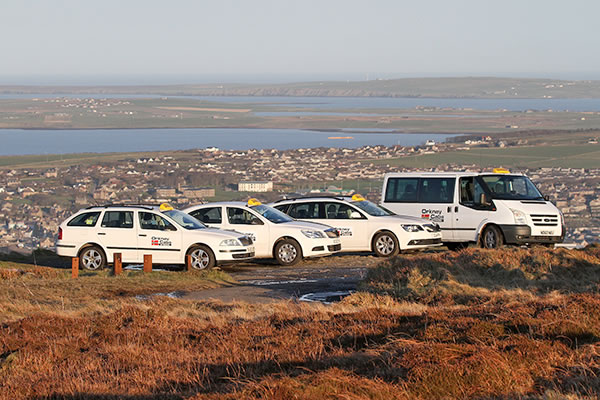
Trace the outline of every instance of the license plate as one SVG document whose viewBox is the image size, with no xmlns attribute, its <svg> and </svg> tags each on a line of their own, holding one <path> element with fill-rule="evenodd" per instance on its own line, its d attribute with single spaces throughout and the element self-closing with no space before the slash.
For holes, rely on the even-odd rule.
<svg viewBox="0 0 600 400">
<path fill-rule="evenodd" d="M 340 244 L 341 242 L 341 240 L 339 239 L 334 239 L 333 242 L 335 244 Z"/>
<path fill-rule="evenodd" d="M 251 247 L 247 247 L 247 251 L 250 252 L 254 252 L 255 250 L 254 246 L 249 246 Z"/>
<path fill-rule="evenodd" d="M 541 235 L 553 236 L 554 235 L 554 231 L 547 230 L 545 231 L 540 231 Z"/>
</svg>

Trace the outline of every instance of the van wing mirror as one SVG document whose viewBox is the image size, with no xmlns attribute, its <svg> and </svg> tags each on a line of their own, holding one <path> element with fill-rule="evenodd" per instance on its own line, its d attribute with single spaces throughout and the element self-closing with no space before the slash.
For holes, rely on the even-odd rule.
<svg viewBox="0 0 600 400">
<path fill-rule="evenodd" d="M 549 195 L 544 195 L 543 198 L 545 201 L 550 201 L 550 199 Z"/>
</svg>

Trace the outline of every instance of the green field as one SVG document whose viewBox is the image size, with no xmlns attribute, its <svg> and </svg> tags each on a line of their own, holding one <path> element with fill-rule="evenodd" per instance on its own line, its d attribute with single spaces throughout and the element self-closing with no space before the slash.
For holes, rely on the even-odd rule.
<svg viewBox="0 0 600 400">
<path fill-rule="evenodd" d="M 507 148 L 476 148 L 466 151 L 456 151 L 405 157 L 393 159 L 373 160 L 373 164 L 385 164 L 393 166 L 412 168 L 426 168 L 449 164 L 464 165 L 475 165 L 481 167 L 537 168 L 542 167 L 589 168 L 600 168 L 600 145 L 566 145 L 538 146 Z"/>
</svg>

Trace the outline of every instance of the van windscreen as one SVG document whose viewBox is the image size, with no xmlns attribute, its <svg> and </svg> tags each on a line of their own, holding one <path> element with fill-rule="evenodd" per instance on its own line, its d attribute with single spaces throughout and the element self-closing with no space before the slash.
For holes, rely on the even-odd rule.
<svg viewBox="0 0 600 400">
<path fill-rule="evenodd" d="M 482 177 L 483 181 L 491 194 L 493 199 L 504 200 L 543 200 L 543 197 L 539 191 L 527 176 L 515 175 L 506 175 L 486 175 Z"/>
</svg>

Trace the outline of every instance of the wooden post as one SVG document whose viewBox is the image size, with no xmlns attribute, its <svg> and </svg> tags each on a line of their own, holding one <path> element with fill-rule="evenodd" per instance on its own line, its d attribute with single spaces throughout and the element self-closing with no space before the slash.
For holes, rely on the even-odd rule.
<svg viewBox="0 0 600 400">
<path fill-rule="evenodd" d="M 192 270 L 192 259 L 191 255 L 187 255 L 186 258 L 186 268 L 188 272 Z"/>
<path fill-rule="evenodd" d="M 78 257 L 74 257 L 73 259 L 72 257 L 72 279 L 77 278 L 78 278 L 79 270 L 79 259 Z"/>
<path fill-rule="evenodd" d="M 152 255 L 144 255 L 144 259 L 143 270 L 145 272 L 152 272 Z"/>
<path fill-rule="evenodd" d="M 122 253 L 114 253 L 113 258 L 114 258 L 113 267 L 114 267 L 113 271 L 115 276 L 121 275 L 122 271 Z"/>
</svg>

